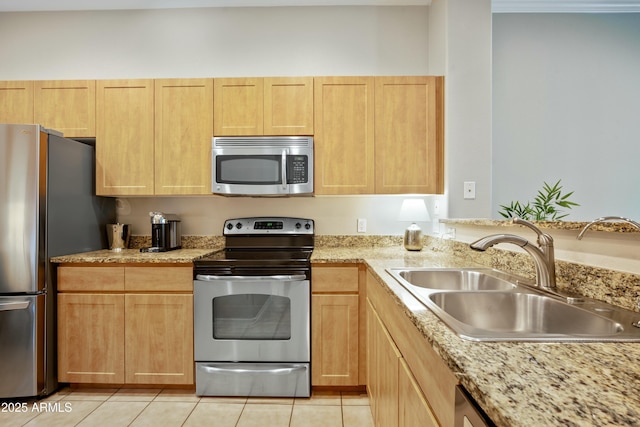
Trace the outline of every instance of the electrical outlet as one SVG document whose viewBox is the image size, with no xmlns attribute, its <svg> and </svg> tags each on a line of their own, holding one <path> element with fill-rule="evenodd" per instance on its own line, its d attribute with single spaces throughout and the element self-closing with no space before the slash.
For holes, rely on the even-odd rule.
<svg viewBox="0 0 640 427">
<path fill-rule="evenodd" d="M 476 184 L 473 180 L 468 182 L 464 182 L 464 199 L 475 199 L 476 194 L 475 185 Z"/>
<path fill-rule="evenodd" d="M 357 221 L 357 232 L 361 233 L 365 233 L 367 228 L 367 220 L 363 218 L 358 218 Z"/>
</svg>

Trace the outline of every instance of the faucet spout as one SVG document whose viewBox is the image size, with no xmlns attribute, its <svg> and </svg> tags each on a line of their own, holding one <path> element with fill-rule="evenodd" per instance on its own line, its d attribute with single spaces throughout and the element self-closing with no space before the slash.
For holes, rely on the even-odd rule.
<svg viewBox="0 0 640 427">
<path fill-rule="evenodd" d="M 470 244 L 470 248 L 479 251 L 484 251 L 493 246 L 500 243 L 509 243 L 519 246 L 533 258 L 536 272 L 536 280 L 538 286 L 547 290 L 555 290 L 555 264 L 553 248 L 553 239 L 547 234 L 540 232 L 539 235 L 539 243 L 543 248 L 538 248 L 523 237 L 511 234 L 500 234 L 490 235 L 480 239 Z M 543 236 L 543 243 L 540 242 L 540 236 Z M 539 232 L 536 227 L 532 225 Z"/>
<path fill-rule="evenodd" d="M 578 240 L 581 240 L 588 229 L 593 225 L 599 223 L 611 221 L 618 221 L 625 222 L 639 229 L 640 231 L 640 223 L 637 222 L 628 218 L 617 216 L 604 216 L 606 217 L 601 217 L 594 220 L 584 226 L 580 232 L 577 237 Z"/>
</svg>

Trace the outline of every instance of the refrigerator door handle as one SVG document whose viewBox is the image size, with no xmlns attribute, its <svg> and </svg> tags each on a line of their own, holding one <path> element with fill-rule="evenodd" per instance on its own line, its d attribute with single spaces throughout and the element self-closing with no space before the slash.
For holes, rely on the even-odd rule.
<svg viewBox="0 0 640 427">
<path fill-rule="evenodd" d="M 13 302 L 7 303 L 0 302 L 0 311 L 5 311 L 16 310 L 27 309 L 29 306 L 29 301 L 21 301 L 17 302 Z"/>
</svg>

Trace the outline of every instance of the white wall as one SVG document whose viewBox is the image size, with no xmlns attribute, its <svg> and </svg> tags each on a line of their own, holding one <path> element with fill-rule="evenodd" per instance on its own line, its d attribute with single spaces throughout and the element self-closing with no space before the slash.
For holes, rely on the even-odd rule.
<svg viewBox="0 0 640 427">
<path fill-rule="evenodd" d="M 604 215 L 621 215 L 640 220 L 640 43 L 640 14 L 495 14 L 493 20 L 493 133 L 493 217 L 498 218 L 499 205 L 507 205 L 513 200 L 532 200 L 545 181 L 552 184 L 561 178 L 565 191 L 575 191 L 572 199 L 582 205 L 569 211 L 568 220 L 587 221 Z"/>
<path fill-rule="evenodd" d="M 444 65 L 446 78 L 445 97 L 445 168 L 446 173 L 445 188 L 448 204 L 448 218 L 472 218 L 489 217 L 491 212 L 491 50 L 491 0 L 434 0 L 432 8 L 436 11 L 440 11 L 441 18 L 446 23 L 443 27 L 445 48 Z M 465 181 L 476 182 L 476 199 L 463 199 L 463 185 Z"/>
<path fill-rule="evenodd" d="M 321 75 L 423 75 L 428 73 L 428 7 L 277 7 L 273 8 L 221 8 L 35 13 L 0 13 L 0 79 L 75 79 L 258 76 Z"/>
</svg>

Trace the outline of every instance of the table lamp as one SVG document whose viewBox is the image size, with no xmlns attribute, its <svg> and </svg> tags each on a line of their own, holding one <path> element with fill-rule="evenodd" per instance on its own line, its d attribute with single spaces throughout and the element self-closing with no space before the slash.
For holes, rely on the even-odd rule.
<svg viewBox="0 0 640 427">
<path fill-rule="evenodd" d="M 430 217 L 425 203 L 423 199 L 405 199 L 402 204 L 398 218 L 399 221 L 409 221 L 413 223 L 405 230 L 404 237 L 404 246 L 406 250 L 413 251 L 417 251 L 421 250 L 423 246 L 422 241 L 422 229 L 415 223 L 418 222 L 430 221 Z"/>
</svg>

